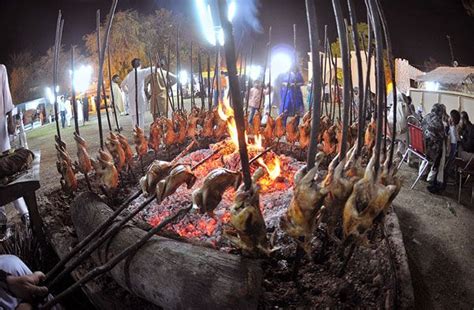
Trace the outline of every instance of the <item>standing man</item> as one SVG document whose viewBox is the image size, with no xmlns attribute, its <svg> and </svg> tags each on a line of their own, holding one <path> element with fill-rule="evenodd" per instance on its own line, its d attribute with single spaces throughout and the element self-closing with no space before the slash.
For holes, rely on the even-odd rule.
<svg viewBox="0 0 474 310">
<path fill-rule="evenodd" d="M 60 112 L 61 125 L 63 129 L 64 127 L 65 129 L 66 117 L 67 113 L 66 104 L 64 98 L 64 96 L 60 96 L 59 100 L 58 101 L 58 108 Z"/>
<path fill-rule="evenodd" d="M 152 81 L 153 76 L 151 74 L 147 76 L 145 83 L 145 90 L 147 93 L 147 95 L 150 99 L 150 112 L 155 119 L 160 116 L 168 117 L 167 113 L 168 109 L 167 110 L 166 94 L 167 90 L 166 85 L 166 81 L 162 77 L 169 76 L 168 87 L 174 86 L 177 82 L 177 77 L 172 73 L 162 69 L 161 70 L 159 66 L 157 72 L 153 74 L 156 81 L 154 84 Z M 148 94 L 147 89 L 150 84 L 151 94 Z"/>
<path fill-rule="evenodd" d="M 112 87 L 114 102 L 116 106 L 116 108 L 120 114 L 120 115 L 124 115 L 125 110 L 123 98 L 122 90 L 119 85 L 120 81 L 119 75 L 115 74 L 112 78 Z"/>
<path fill-rule="evenodd" d="M 146 97 L 144 89 L 146 77 L 150 74 L 150 68 L 141 68 L 141 64 L 139 58 L 133 59 L 131 64 L 133 69 L 128 74 L 121 84 L 121 88 L 123 89 L 125 93 L 128 98 L 129 108 L 129 113 L 132 119 L 132 124 L 133 126 L 137 125 L 137 115 L 139 120 L 139 125 L 144 129 L 144 113 L 146 110 Z M 135 76 L 135 69 L 136 71 L 136 79 Z"/>
<path fill-rule="evenodd" d="M 283 121 L 286 126 L 286 120 L 288 116 L 302 116 L 304 113 L 303 94 L 302 96 L 301 86 L 303 86 L 304 82 L 302 75 L 299 70 L 298 65 L 294 65 L 289 75 L 283 80 L 282 85 L 280 92 L 281 103 L 280 108 L 280 114 L 285 112 L 284 121 Z"/>
<path fill-rule="evenodd" d="M 83 109 L 83 124 L 84 126 L 86 122 L 89 121 L 89 100 L 87 94 L 86 94 L 83 99 L 82 101 Z"/>
<path fill-rule="evenodd" d="M 8 77 L 6 67 L 2 64 L 0 64 L 0 153 L 7 152 L 10 148 L 9 134 L 14 134 L 15 130 L 14 119 L 12 115 L 12 111 L 14 107 L 13 104 L 8 81 Z M 13 202 L 15 209 L 19 212 L 22 221 L 25 225 L 29 225 L 29 213 L 25 202 L 23 198 L 19 198 Z M 6 227 L 7 218 L 6 216 L 5 209 L 2 205 L 0 208 L 0 226 Z"/>
</svg>

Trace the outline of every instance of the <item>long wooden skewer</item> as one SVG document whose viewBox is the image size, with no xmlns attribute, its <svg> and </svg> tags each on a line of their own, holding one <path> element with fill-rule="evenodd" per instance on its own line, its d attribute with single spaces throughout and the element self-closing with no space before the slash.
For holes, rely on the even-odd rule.
<svg viewBox="0 0 474 310">
<path fill-rule="evenodd" d="M 52 90 L 54 97 L 54 108 L 56 127 L 57 136 L 59 141 L 61 141 L 61 134 L 59 125 L 58 110 L 57 93 L 56 86 L 58 82 L 57 79 L 58 74 L 57 69 L 58 65 L 59 51 L 61 46 L 60 37 L 61 37 L 60 32 L 62 32 L 63 22 L 62 17 L 61 10 L 59 10 L 57 21 L 55 39 L 54 51 L 53 56 L 53 90 Z"/>
<path fill-rule="evenodd" d="M 307 155 L 307 172 L 314 167 L 317 148 L 317 139 L 319 130 L 321 103 L 321 68 L 318 55 L 319 55 L 319 31 L 317 25 L 317 19 L 314 1 L 310 0 L 305 0 L 308 25 L 310 45 L 312 58 L 312 73 L 313 71 L 312 95 L 314 108 L 312 110 L 312 122 L 310 136 L 310 143 Z"/>
<path fill-rule="evenodd" d="M 347 0 L 350 18 L 352 29 L 352 38 L 356 54 L 357 65 L 358 75 L 358 85 L 359 91 L 358 96 L 359 100 L 358 115 L 358 136 L 356 152 L 355 156 L 359 157 L 361 151 L 363 143 L 362 137 L 364 128 L 365 119 L 362 118 L 363 114 L 363 105 L 364 91 L 362 63 L 360 52 L 359 36 L 357 22 L 357 18 L 354 6 L 353 0 Z"/>
<path fill-rule="evenodd" d="M 248 154 L 244 131 L 245 127 L 244 114 L 242 105 L 242 101 L 236 67 L 235 49 L 232 24 L 227 20 L 227 2 L 224 0 L 218 0 L 218 9 L 226 41 L 224 45 L 227 66 L 228 70 L 230 90 L 232 97 L 232 103 L 234 111 L 234 115 L 237 128 L 237 132 L 239 147 L 239 152 L 242 166 L 243 178 L 246 190 L 250 189 L 252 183 L 250 171 Z"/>
<path fill-rule="evenodd" d="M 120 133 L 121 129 L 119 123 L 116 109 L 115 98 L 112 83 L 111 61 L 110 47 L 109 45 L 107 48 L 108 73 L 110 90 L 110 93 L 113 111 L 116 127 L 117 132 Z"/>
<path fill-rule="evenodd" d="M 346 154 L 349 123 L 349 109 L 351 100 L 350 95 L 350 88 L 348 87 L 350 84 L 350 75 L 348 74 L 350 70 L 350 66 L 348 56 L 348 52 L 349 48 L 343 18 L 342 9 L 339 0 L 332 0 L 336 21 L 337 29 L 339 40 L 340 45 L 342 62 L 343 72 L 343 81 L 344 85 L 343 94 L 343 103 L 344 107 L 342 124 L 343 122 L 341 145 L 340 145 L 338 161 L 344 160 Z"/>
<path fill-rule="evenodd" d="M 173 215 L 166 218 L 160 224 L 153 228 L 149 231 L 136 243 L 128 247 L 118 254 L 112 258 L 105 264 L 101 266 L 95 268 L 85 275 L 85 276 L 54 298 L 46 303 L 43 308 L 47 310 L 65 298 L 69 294 L 78 288 L 85 283 L 109 271 L 120 262 L 131 254 L 136 252 L 138 250 L 150 239 L 156 234 L 169 224 L 174 222 L 179 219 L 190 211 L 193 205 L 191 203 L 189 206 L 182 209 L 177 212 Z"/>
</svg>

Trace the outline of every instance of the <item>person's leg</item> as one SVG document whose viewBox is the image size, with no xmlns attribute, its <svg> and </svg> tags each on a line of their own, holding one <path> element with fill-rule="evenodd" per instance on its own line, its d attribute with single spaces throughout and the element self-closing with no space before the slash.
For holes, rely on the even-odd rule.
<svg viewBox="0 0 474 310">
<path fill-rule="evenodd" d="M 252 124 L 253 123 L 253 119 L 257 109 L 253 107 L 250 107 L 250 112 L 248 122 L 249 120 L 249 124 Z"/>
<path fill-rule="evenodd" d="M 22 260 L 17 257 L 13 255 L 0 255 L 0 269 L 15 276 L 21 276 L 26 275 L 32 273 L 30 269 L 24 264 Z M 8 292 L 0 288 L 0 309 L 15 309 L 18 305 L 20 301 L 14 297 Z"/>
<path fill-rule="evenodd" d="M 29 223 L 29 214 L 27 206 L 23 198 L 19 198 L 12 203 L 19 214 L 23 223 L 26 225 L 30 224 Z"/>
</svg>

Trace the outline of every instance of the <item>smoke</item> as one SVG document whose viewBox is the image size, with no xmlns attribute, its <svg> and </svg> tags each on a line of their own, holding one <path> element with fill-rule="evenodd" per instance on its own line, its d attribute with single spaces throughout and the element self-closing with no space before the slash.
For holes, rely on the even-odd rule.
<svg viewBox="0 0 474 310">
<path fill-rule="evenodd" d="M 238 24 L 244 28 L 249 28 L 255 32 L 262 33 L 262 27 L 258 17 L 259 14 L 260 4 L 259 0 L 232 0 L 236 2 L 237 11 L 236 20 L 238 21 Z"/>
</svg>

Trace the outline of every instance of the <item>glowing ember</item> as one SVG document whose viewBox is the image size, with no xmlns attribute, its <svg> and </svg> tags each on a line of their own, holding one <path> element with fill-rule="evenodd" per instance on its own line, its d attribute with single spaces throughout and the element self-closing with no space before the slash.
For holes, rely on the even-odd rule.
<svg viewBox="0 0 474 310">
<path fill-rule="evenodd" d="M 270 151 L 263 156 L 258 164 L 264 166 L 268 173 L 259 180 L 261 209 L 267 223 L 271 227 L 268 221 L 275 222 L 280 210 L 285 210 L 289 201 L 293 182 L 293 175 L 303 164 L 294 159 L 283 155 L 279 156 Z M 208 215 L 195 212 L 190 213 L 180 222 L 166 227 L 167 233 L 176 234 L 185 239 L 196 240 L 225 251 L 232 248 L 226 239 L 222 237 L 224 228 L 230 219 L 230 210 L 235 194 L 235 189 L 229 189 L 224 193 L 222 201 L 215 210 L 213 218 Z M 150 225 L 156 226 L 165 218 L 183 207 L 189 205 L 191 198 L 191 193 L 196 189 L 202 186 L 205 177 L 209 172 L 218 167 L 223 167 L 234 170 L 240 169 L 240 158 L 238 152 L 233 152 L 227 155 L 215 157 L 197 168 L 194 172 L 197 178 L 196 184 L 190 190 L 183 186 L 178 189 L 175 194 L 167 198 L 160 204 L 152 203 L 147 211 L 142 214 Z M 212 148 L 193 152 L 183 157 L 180 162 L 186 163 L 192 166 L 212 153 Z M 257 163 L 251 166 L 251 172 L 258 168 Z M 252 151 L 249 156 L 253 157 L 260 152 Z M 231 143 L 229 139 L 220 143 Z M 141 204 L 140 199 L 133 204 Z"/>
</svg>

